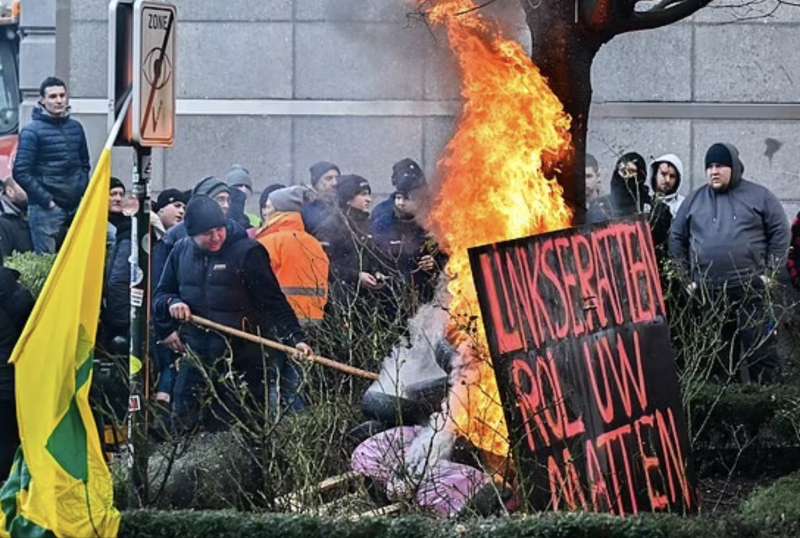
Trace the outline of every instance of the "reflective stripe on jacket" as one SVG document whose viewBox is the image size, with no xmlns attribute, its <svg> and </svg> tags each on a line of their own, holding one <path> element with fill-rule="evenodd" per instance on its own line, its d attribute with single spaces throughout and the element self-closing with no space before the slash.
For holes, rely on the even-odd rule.
<svg viewBox="0 0 800 538">
<path fill-rule="evenodd" d="M 272 268 L 284 294 L 300 321 L 317 321 L 322 319 L 328 298 L 328 284 L 329 260 L 319 241 L 305 231 L 301 214 L 297 212 L 279 212 L 272 215 L 266 226 L 259 231 L 256 238 L 268 251 Z"/>
</svg>

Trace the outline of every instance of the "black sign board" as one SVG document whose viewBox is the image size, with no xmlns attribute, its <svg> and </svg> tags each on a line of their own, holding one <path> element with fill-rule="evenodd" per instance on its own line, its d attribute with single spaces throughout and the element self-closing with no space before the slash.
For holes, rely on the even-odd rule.
<svg viewBox="0 0 800 538">
<path fill-rule="evenodd" d="M 630 219 L 599 226 L 566 230 L 469 249 L 470 259 L 493 364 L 508 426 L 520 491 L 531 509 L 604 511 L 622 515 L 648 511 L 692 512 L 696 509 L 695 487 L 689 459 L 687 436 L 656 259 L 648 224 L 644 219 Z"/>
</svg>

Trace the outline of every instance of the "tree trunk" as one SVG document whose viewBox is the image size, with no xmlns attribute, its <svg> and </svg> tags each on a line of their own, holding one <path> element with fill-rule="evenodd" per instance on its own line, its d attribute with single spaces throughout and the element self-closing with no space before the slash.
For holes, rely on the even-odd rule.
<svg viewBox="0 0 800 538">
<path fill-rule="evenodd" d="M 532 59 L 547 79 L 551 88 L 562 103 L 565 110 L 572 118 L 570 133 L 572 150 L 558 162 L 550 163 L 550 168 L 564 190 L 564 197 L 574 214 L 574 225 L 585 223 L 585 156 L 588 121 L 592 93 L 591 82 L 591 65 L 601 43 L 582 34 L 574 22 L 574 8 L 572 2 L 540 2 L 535 9 L 526 4 L 527 21 L 532 37 Z"/>
</svg>

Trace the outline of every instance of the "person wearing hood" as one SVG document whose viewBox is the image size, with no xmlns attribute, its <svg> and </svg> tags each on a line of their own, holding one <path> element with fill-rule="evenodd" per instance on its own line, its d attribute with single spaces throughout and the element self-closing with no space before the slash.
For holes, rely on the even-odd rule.
<svg viewBox="0 0 800 538">
<path fill-rule="evenodd" d="M 246 213 L 245 209 L 247 200 L 253 193 L 253 183 L 248 169 L 238 164 L 233 164 L 225 174 L 223 178 L 229 187 L 230 191 L 230 208 L 229 217 L 238 222 L 243 228 L 247 229 L 254 228 L 258 223 L 257 216 Z"/>
<path fill-rule="evenodd" d="M 306 186 L 292 186 L 275 190 L 270 193 L 262 207 L 262 214 L 266 222 L 255 238 L 266 248 L 272 269 L 284 294 L 292 307 L 302 327 L 320 324 L 323 319 L 328 296 L 329 261 L 319 241 L 305 231 L 300 211 L 311 194 Z M 282 353 L 271 353 L 274 363 L 274 375 L 270 377 L 270 395 L 273 405 L 280 401 L 294 412 L 304 409 L 304 403 L 298 392 L 301 382 L 301 373 L 297 366 Z"/>
<path fill-rule="evenodd" d="M 226 218 L 218 203 L 206 195 L 197 195 L 189 202 L 184 221 L 188 236 L 179 241 L 170 253 L 156 291 L 154 302 L 156 325 L 161 328 L 161 343 L 177 353 L 184 354 L 188 348 L 208 367 L 213 367 L 215 362 L 226 354 L 229 345 L 221 335 L 189 323 L 195 314 L 230 327 L 260 329 L 262 334 L 273 335 L 305 354 L 312 354 L 292 308 L 283 293 L 271 267 L 268 253 L 260 244 L 248 238 L 244 231 Z M 193 427 L 199 415 L 197 392 L 202 387 L 203 377 L 200 371 L 189 363 L 179 369 L 174 391 L 176 417 L 182 427 Z M 261 349 L 238 338 L 230 341 L 233 353 L 233 367 L 244 373 L 247 384 L 256 400 L 263 396 Z"/>
<path fill-rule="evenodd" d="M 336 206 L 336 190 L 338 179 L 341 173 L 339 168 L 336 164 L 326 161 L 320 161 L 309 167 L 311 187 L 315 194 L 314 199 L 305 204 L 302 211 L 302 216 L 306 231 L 316 236 L 319 226 L 333 213 Z"/>
<path fill-rule="evenodd" d="M 651 186 L 655 199 L 661 201 L 669 207 L 672 217 L 674 218 L 685 197 L 678 192 L 683 175 L 683 166 L 682 162 L 678 156 L 674 154 L 665 154 L 655 159 L 651 164 Z"/>
<path fill-rule="evenodd" d="M 3 183 L 2 194 L 0 194 L 0 255 L 4 258 L 9 256 L 14 252 L 28 252 L 33 250 L 29 225 L 26 217 L 27 199 L 26 193 L 16 182 L 13 178 L 7 177 Z"/>
<path fill-rule="evenodd" d="M 744 168 L 737 149 L 731 144 L 716 143 L 709 148 L 705 157 L 707 184 L 695 190 L 680 207 L 671 229 L 670 253 L 682 273 L 690 279 L 688 291 L 694 294 L 701 285 L 714 295 L 725 294 L 735 319 L 729 320 L 724 331 L 726 338 L 735 349 L 735 356 L 747 359 L 742 369 L 743 380 L 774 381 L 779 373 L 779 363 L 772 338 L 762 341 L 770 332 L 763 302 L 763 291 L 779 268 L 785 263 L 789 241 L 788 223 L 780 202 L 766 187 L 743 178 Z M 753 319 L 765 321 L 753 328 Z"/>
<path fill-rule="evenodd" d="M 595 199 L 590 205 L 587 214 L 587 221 L 591 224 L 597 224 L 611 220 L 640 215 L 646 215 L 649 223 L 656 248 L 660 251 L 666 248 L 672 218 L 668 207 L 657 200 L 653 200 L 646 185 L 647 169 L 643 157 L 636 152 L 625 153 L 617 162 L 610 182 L 610 193 Z"/>
<path fill-rule="evenodd" d="M 81 124 L 70 117 L 67 88 L 63 81 L 55 77 L 48 77 L 40 84 L 40 100 L 32 113 L 32 121 L 21 130 L 16 158 L 14 162 L 13 176 L 28 196 L 28 215 L 34 249 L 38 253 L 52 253 L 58 250 L 74 217 L 89 182 L 90 160 L 85 133 Z"/>
</svg>

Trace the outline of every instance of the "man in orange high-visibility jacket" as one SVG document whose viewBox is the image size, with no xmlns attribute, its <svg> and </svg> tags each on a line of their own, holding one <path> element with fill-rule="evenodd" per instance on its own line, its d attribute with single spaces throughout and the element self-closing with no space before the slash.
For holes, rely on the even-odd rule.
<svg viewBox="0 0 800 538">
<path fill-rule="evenodd" d="M 256 239 L 267 249 L 272 269 L 285 295 L 302 325 L 321 321 L 328 298 L 328 283 L 329 261 L 327 256 L 318 240 L 306 232 L 300 211 L 310 194 L 306 187 L 294 186 L 271 191 L 267 196 L 262 195 L 261 204 L 262 218 L 266 225 L 256 234 Z"/>
</svg>

